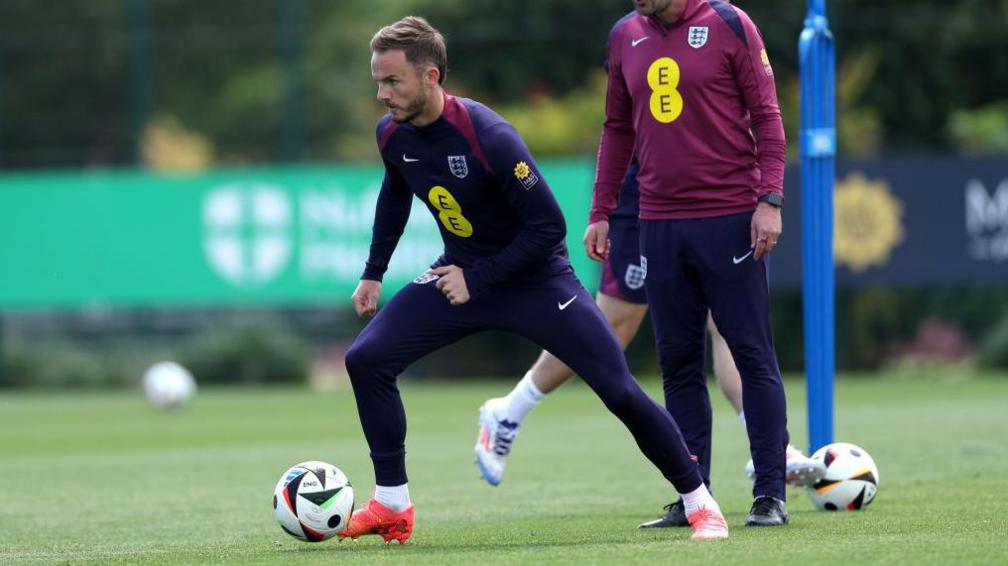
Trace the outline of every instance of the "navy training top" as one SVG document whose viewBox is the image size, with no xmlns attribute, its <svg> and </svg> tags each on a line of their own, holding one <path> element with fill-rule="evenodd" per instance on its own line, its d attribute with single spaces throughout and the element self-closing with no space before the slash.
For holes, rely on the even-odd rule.
<svg viewBox="0 0 1008 566">
<path fill-rule="evenodd" d="M 377 123 L 376 139 L 386 171 L 377 203 L 371 247 L 362 279 L 380 281 L 409 218 L 413 194 L 421 200 L 435 218 L 445 246 L 443 254 L 432 266 L 453 264 L 463 268 L 467 287 L 472 298 L 498 284 L 531 282 L 572 271 L 564 239 L 567 230 L 561 210 L 518 132 L 494 111 L 475 101 L 445 94 L 444 110 L 437 120 L 423 127 L 394 122 L 388 114 Z"/>
</svg>

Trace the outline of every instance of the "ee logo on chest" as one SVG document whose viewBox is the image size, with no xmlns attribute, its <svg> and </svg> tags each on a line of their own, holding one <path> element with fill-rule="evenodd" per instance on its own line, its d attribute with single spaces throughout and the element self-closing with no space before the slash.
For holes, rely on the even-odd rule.
<svg viewBox="0 0 1008 566">
<path fill-rule="evenodd" d="M 465 238 L 471 237 L 473 233 L 473 226 L 462 214 L 461 207 L 453 195 L 445 188 L 441 186 L 433 186 L 428 193 L 428 200 L 438 212 L 438 219 L 446 230 L 457 236 Z"/>
<path fill-rule="evenodd" d="M 652 92 L 650 99 L 650 110 L 654 118 L 659 122 L 665 124 L 671 123 L 679 117 L 683 109 L 683 99 L 681 94 L 677 89 L 680 79 L 680 67 L 674 59 L 667 57 L 661 57 L 652 63 L 647 72 L 647 82 Z"/>
</svg>

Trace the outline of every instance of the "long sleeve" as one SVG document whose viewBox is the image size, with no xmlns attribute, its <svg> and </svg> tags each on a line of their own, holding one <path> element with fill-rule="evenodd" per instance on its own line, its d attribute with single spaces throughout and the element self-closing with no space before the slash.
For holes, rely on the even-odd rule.
<svg viewBox="0 0 1008 566">
<path fill-rule="evenodd" d="M 389 262 L 408 221 L 412 205 L 412 193 L 405 181 L 395 168 L 385 161 L 385 176 L 378 196 L 369 256 L 361 279 L 380 281 L 388 267 Z"/>
<path fill-rule="evenodd" d="M 609 43 L 608 68 L 608 81 L 605 112 L 606 116 L 599 145 L 597 160 L 596 175 L 589 221 L 593 223 L 602 220 L 607 220 L 617 205 L 620 186 L 632 158 L 635 140 L 632 103 L 631 97 L 623 76 L 617 45 L 611 36 Z"/>
<path fill-rule="evenodd" d="M 516 211 L 521 222 L 520 231 L 510 244 L 494 255 L 483 260 L 473 267 L 465 270 L 465 278 L 471 295 L 476 296 L 489 286 L 506 280 L 525 267 L 549 256 L 566 235 L 566 224 L 560 208 L 545 180 L 539 171 L 528 149 L 514 128 L 505 123 L 498 123 L 488 128 L 481 136 L 484 151 L 488 157 L 494 176 L 511 207 Z"/>
<path fill-rule="evenodd" d="M 732 58 L 737 80 L 750 114 L 750 126 L 756 140 L 757 162 L 762 178 L 757 188 L 758 197 L 773 192 L 783 194 L 783 182 L 786 159 L 786 143 L 782 119 L 775 88 L 773 73 L 760 32 L 748 16 L 738 11 L 749 45 L 740 43 Z"/>
</svg>

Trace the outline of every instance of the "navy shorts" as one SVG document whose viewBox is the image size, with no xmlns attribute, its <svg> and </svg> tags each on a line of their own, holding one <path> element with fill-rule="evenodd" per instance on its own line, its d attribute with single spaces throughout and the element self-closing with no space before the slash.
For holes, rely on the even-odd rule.
<svg viewBox="0 0 1008 566">
<path fill-rule="evenodd" d="M 609 237 L 611 244 L 609 259 L 603 266 L 599 290 L 603 294 L 635 304 L 647 304 L 645 288 L 645 272 L 641 265 L 638 221 L 636 217 L 613 217 L 610 221 Z"/>
</svg>

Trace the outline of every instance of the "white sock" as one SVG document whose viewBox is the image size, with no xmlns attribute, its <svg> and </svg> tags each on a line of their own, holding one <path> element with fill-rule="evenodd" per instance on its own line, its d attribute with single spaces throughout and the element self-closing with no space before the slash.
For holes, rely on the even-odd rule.
<svg viewBox="0 0 1008 566">
<path fill-rule="evenodd" d="M 397 512 L 403 512 L 411 506 L 407 484 L 403 484 L 398 486 L 386 486 L 376 485 L 375 490 L 375 500 L 387 508 Z"/>
<path fill-rule="evenodd" d="M 527 372 L 514 388 L 507 396 L 503 398 L 504 404 L 504 414 L 499 416 L 520 424 L 545 396 L 536 386 L 533 381 L 531 376 L 531 372 Z"/>
<path fill-rule="evenodd" d="M 743 427 L 747 426 L 746 425 L 746 418 L 743 410 L 738 413 L 738 418 Z"/>
<path fill-rule="evenodd" d="M 688 517 L 701 508 L 705 508 L 715 511 L 720 512 L 720 508 L 708 490 L 705 484 L 701 483 L 699 487 L 692 492 L 679 494 L 684 503 L 686 517 Z"/>
</svg>

